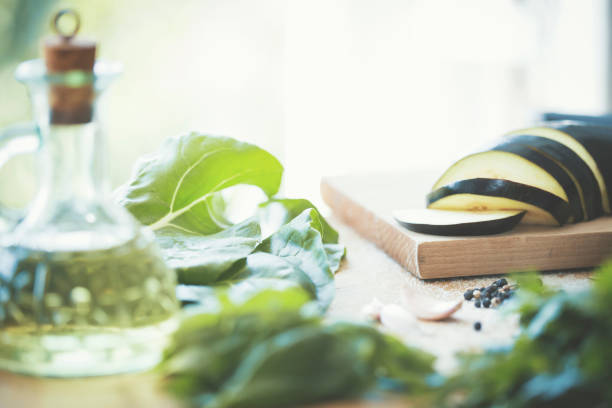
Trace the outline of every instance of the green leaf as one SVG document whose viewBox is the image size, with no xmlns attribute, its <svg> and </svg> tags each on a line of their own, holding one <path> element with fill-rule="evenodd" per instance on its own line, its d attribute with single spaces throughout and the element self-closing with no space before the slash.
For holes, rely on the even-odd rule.
<svg viewBox="0 0 612 408">
<path fill-rule="evenodd" d="M 252 254 L 248 256 L 244 262 L 238 264 L 231 270 L 224 274 L 223 278 L 232 281 L 256 277 L 287 279 L 294 281 L 315 297 L 323 308 L 327 308 L 333 299 L 334 295 L 334 282 L 327 251 L 320 234 L 319 229 L 321 224 L 319 214 L 313 209 L 307 209 L 287 224 L 283 225 L 278 231 L 267 238 L 258 245 Z M 336 252 L 344 251 L 337 247 Z"/>
<path fill-rule="evenodd" d="M 272 254 L 282 258 L 308 275 L 316 287 L 319 300 L 325 304 L 329 304 L 333 298 L 334 294 L 333 274 L 331 271 L 327 255 L 320 232 L 321 218 L 315 209 L 307 209 L 271 236 L 267 238 L 256 248 L 254 252 L 263 252 Z"/>
<path fill-rule="evenodd" d="M 232 186 L 240 184 L 247 184 L 259 187 L 269 196 L 273 195 L 279 190 L 283 169 L 276 158 L 266 151 L 255 146 L 229 138 L 208 136 L 196 133 L 191 133 L 178 137 L 167 139 L 158 152 L 141 160 L 136 166 L 131 180 L 117 190 L 116 195 L 120 203 L 126 207 L 140 222 L 156 230 L 172 226 L 185 232 L 205 234 L 215 233 L 229 226 L 226 221 L 218 217 L 220 212 L 215 209 L 215 193 Z"/>
<path fill-rule="evenodd" d="M 301 286 L 314 299 L 318 300 L 323 309 L 330 305 L 334 295 L 334 288 L 332 268 L 337 269 L 345 248 L 337 244 L 323 244 L 317 227 L 320 223 L 316 210 L 308 209 L 262 242 L 258 242 L 259 234 L 258 224 L 252 219 L 246 221 L 231 228 L 211 236 L 199 236 L 180 233 L 173 229 L 165 228 L 157 234 L 164 255 L 170 266 L 177 268 L 180 283 L 188 285 L 249 285 L 257 287 L 258 281 L 268 282 L 274 279 L 289 281 Z M 180 288 L 191 301 L 207 296 L 207 290 L 201 293 L 197 288 Z"/>
<path fill-rule="evenodd" d="M 317 289 L 311 278 L 303 271 L 281 257 L 266 253 L 253 253 L 247 257 L 244 261 L 238 264 L 240 267 L 232 271 L 232 276 L 229 282 L 237 282 L 240 284 L 253 280 L 265 279 L 270 280 L 274 279 L 286 281 L 290 281 L 298 285 L 308 293 L 312 299 L 317 299 Z"/>
<path fill-rule="evenodd" d="M 259 216 L 265 229 L 275 231 L 295 218 L 308 209 L 313 209 L 316 213 L 316 217 L 311 226 L 319 231 L 327 253 L 330 268 L 333 274 L 339 269 L 342 260 L 346 254 L 345 246 L 338 244 L 338 233 L 327 221 L 310 201 L 305 199 L 283 199 L 275 198 L 261 204 L 260 207 Z"/>
<path fill-rule="evenodd" d="M 433 359 L 430 355 L 408 347 L 370 326 L 348 323 L 325 324 L 321 316 L 314 314 L 305 292 L 296 287 L 283 290 L 266 288 L 247 293 L 234 289 L 217 291 L 217 307 L 196 313 L 201 308 L 193 308 L 174 336 L 161 367 L 168 388 L 178 395 L 188 398 L 196 405 L 209 408 L 272 407 L 296 406 L 323 400 L 345 398 L 367 392 L 383 380 L 388 380 L 402 385 L 403 392 L 421 392 L 427 389 L 425 379 L 433 372 L 432 365 Z"/>
<path fill-rule="evenodd" d="M 342 261 L 346 255 L 346 249 L 343 245 L 339 244 L 324 244 L 324 248 L 327 255 L 328 260 L 330 269 L 332 273 L 336 273 L 339 269 Z"/>
<path fill-rule="evenodd" d="M 216 289 L 210 294 L 213 299 L 207 306 L 193 307 L 187 309 L 188 315 L 182 322 L 178 330 L 174 333 L 170 344 L 165 353 L 165 361 L 161 368 L 170 381 L 169 387 L 176 393 L 183 395 L 204 392 L 216 392 L 231 377 L 253 345 L 282 331 L 320 319 L 317 315 L 302 313 L 302 309 L 310 300 L 310 296 L 298 287 L 279 289 L 262 285 L 257 291 L 244 291 L 240 289 Z"/>
<path fill-rule="evenodd" d="M 200 235 L 187 233 L 175 228 L 167 227 L 156 232 L 156 239 L 162 250 L 162 254 L 168 265 L 176 270 L 179 283 L 193 285 L 209 285 L 215 283 L 223 273 L 239 260 L 243 259 L 254 250 L 260 242 L 261 234 L 259 224 L 255 219 L 251 218 L 213 235 Z"/>
<path fill-rule="evenodd" d="M 534 317 L 530 322 L 528 327 L 526 329 L 526 334 L 533 339 L 545 333 L 548 325 L 553 323 L 558 318 L 562 311 L 564 306 L 564 298 L 561 296 L 556 296 L 542 306 Z"/>
<path fill-rule="evenodd" d="M 283 170 L 279 162 L 267 152 L 255 146 L 228 138 L 191 133 L 165 141 L 158 153 L 145 158 L 137 165 L 130 181 L 116 191 L 116 198 L 141 222 L 154 230 L 166 262 L 177 271 L 180 293 L 186 294 L 185 301 L 192 301 L 206 296 L 207 291 L 194 288 L 193 285 L 232 285 L 247 279 L 282 279 L 296 283 L 318 300 L 322 308 L 326 308 L 334 297 L 333 274 L 338 269 L 345 252 L 344 247 L 338 244 L 338 233 L 333 229 L 308 200 L 294 199 L 273 199 L 260 208 L 260 217 L 268 218 L 275 231 L 261 242 L 261 227 L 253 218 L 232 226 L 224 215 L 227 205 L 222 196 L 222 190 L 241 184 L 258 186 L 269 197 L 278 191 Z"/>
<path fill-rule="evenodd" d="M 582 377 L 580 371 L 576 365 L 575 361 L 571 361 L 560 373 L 552 375 L 547 373 L 538 374 L 528 381 L 523 387 L 522 392 L 529 398 L 553 399 L 563 395 L 582 382 Z"/>
<path fill-rule="evenodd" d="M 268 229 L 275 231 L 299 215 L 305 210 L 311 208 L 316 210 L 319 216 L 319 223 L 316 227 L 321 234 L 322 239 L 325 244 L 338 244 L 338 233 L 320 214 L 318 210 L 309 200 L 303 199 L 284 199 L 274 198 L 260 205 L 260 216 L 262 223 L 266 225 Z"/>
<path fill-rule="evenodd" d="M 339 324 L 326 327 L 300 327 L 279 334 L 256 345 L 245 358 L 241 365 L 219 394 L 203 394 L 196 400 L 200 405 L 219 408 L 276 407 L 294 406 L 298 404 L 306 404 L 328 399 L 354 396 L 365 391 L 373 385 L 376 378 L 377 336 L 369 330 L 358 330 L 362 327 L 346 327 Z"/>
<path fill-rule="evenodd" d="M 288 291 L 291 289 L 296 289 L 296 293 L 301 292 L 292 299 L 293 305 L 297 304 L 304 305 L 313 298 L 312 293 L 304 290 L 303 286 L 293 280 L 261 277 L 250 277 L 252 278 L 241 281 L 230 286 L 229 290 L 230 298 L 236 301 L 240 299 L 249 298 L 259 293 L 264 290 L 272 290 L 280 292 Z M 303 296 L 307 294 L 310 296 Z M 266 305 L 268 308 L 270 305 Z"/>
</svg>

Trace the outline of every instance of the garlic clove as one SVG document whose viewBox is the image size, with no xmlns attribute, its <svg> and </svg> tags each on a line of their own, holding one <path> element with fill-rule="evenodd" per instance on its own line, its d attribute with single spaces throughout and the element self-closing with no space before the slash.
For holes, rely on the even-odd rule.
<svg viewBox="0 0 612 408">
<path fill-rule="evenodd" d="M 432 321 L 437 321 L 446 319 L 450 317 L 463 306 L 463 300 L 453 301 L 446 301 L 437 299 L 424 295 L 420 292 L 412 288 L 404 287 L 402 291 L 402 299 L 405 306 L 415 317 L 421 320 Z"/>
</svg>

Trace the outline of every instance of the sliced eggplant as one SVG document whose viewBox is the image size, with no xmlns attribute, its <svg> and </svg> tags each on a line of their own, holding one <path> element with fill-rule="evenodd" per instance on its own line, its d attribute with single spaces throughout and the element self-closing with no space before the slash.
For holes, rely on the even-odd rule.
<svg viewBox="0 0 612 408">
<path fill-rule="evenodd" d="M 527 224 L 562 225 L 566 223 L 571 215 L 571 211 L 568 202 L 549 192 L 529 185 L 502 179 L 474 178 L 475 179 L 460 180 L 436 189 L 427 195 L 427 207 L 433 209 L 456 210 L 527 210 L 522 222 Z"/>
<path fill-rule="evenodd" d="M 568 203 L 569 199 L 564 189 L 554 177 L 541 167 L 517 154 L 501 151 L 492 150 L 473 154 L 465 157 L 454 163 L 437 181 L 433 186 L 432 191 L 460 180 L 483 178 L 494 179 L 502 179 L 535 187 L 555 195 Z"/>
<path fill-rule="evenodd" d="M 436 235 L 459 236 L 466 236 L 496 234 L 508 231 L 515 227 L 521 220 L 527 211 L 518 210 L 496 211 L 456 211 L 429 209 L 408 209 L 395 211 L 393 215 L 396 221 L 401 225 L 410 230 L 417 232 Z"/>
<path fill-rule="evenodd" d="M 573 215 L 574 221 L 580 221 L 595 218 L 601 214 L 601 202 L 598 184 L 589 167 L 571 150 L 565 146 L 551 139 L 540 137 L 524 135 L 517 135 L 505 140 L 493 147 L 493 150 L 505 151 L 517 154 L 541 167 L 555 178 L 565 190 Z"/>
<path fill-rule="evenodd" d="M 603 212 L 610 213 L 610 202 L 608 198 L 606 186 L 603 177 L 595 160 L 583 144 L 570 134 L 566 122 L 562 122 L 557 124 L 551 123 L 546 125 L 550 127 L 536 127 L 518 130 L 507 134 L 507 136 L 524 135 L 538 136 L 548 138 L 558 142 L 570 149 L 583 160 L 590 169 L 597 182 L 600 193 Z M 575 169 L 569 168 L 573 171 Z"/>
<path fill-rule="evenodd" d="M 612 213 L 612 127 L 587 125 L 588 124 L 568 124 L 565 122 L 560 124 L 554 125 L 559 130 L 570 135 L 582 145 L 594 159 L 597 171 L 601 174 L 604 187 L 601 191 L 602 195 L 602 205 L 604 210 L 607 214 Z"/>
</svg>

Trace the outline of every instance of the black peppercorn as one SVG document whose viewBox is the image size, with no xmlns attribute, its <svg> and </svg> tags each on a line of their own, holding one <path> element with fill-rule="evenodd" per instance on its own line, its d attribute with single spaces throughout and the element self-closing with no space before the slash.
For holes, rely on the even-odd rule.
<svg viewBox="0 0 612 408">
<path fill-rule="evenodd" d="M 464 298 L 469 301 L 470 300 L 473 298 L 473 290 L 469 289 L 464 293 Z"/>
<path fill-rule="evenodd" d="M 500 278 L 502 279 L 498 280 L 498 284 L 497 285 L 498 287 L 502 287 L 508 284 L 507 280 L 504 278 Z"/>
<path fill-rule="evenodd" d="M 491 302 L 489 298 L 484 298 L 482 302 L 482 304 L 485 308 L 489 308 L 491 304 Z"/>
<path fill-rule="evenodd" d="M 473 326 L 476 331 L 480 331 L 482 327 L 482 326 L 481 322 L 478 321 L 474 323 L 474 326 Z"/>
<path fill-rule="evenodd" d="M 474 304 L 474 305 L 476 308 L 480 308 L 481 306 L 481 302 L 480 300 L 476 300 Z"/>
</svg>

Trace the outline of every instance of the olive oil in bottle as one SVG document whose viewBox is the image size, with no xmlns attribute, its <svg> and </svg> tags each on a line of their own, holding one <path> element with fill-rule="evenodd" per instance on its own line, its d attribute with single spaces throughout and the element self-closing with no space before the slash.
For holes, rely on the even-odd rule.
<svg viewBox="0 0 612 408">
<path fill-rule="evenodd" d="M 121 71 L 117 64 L 95 61 L 96 42 L 72 38 L 76 33 L 61 33 L 56 23 L 67 14 L 77 18 L 76 31 L 79 26 L 77 13 L 64 10 L 54 20 L 59 35 L 45 41 L 45 60 L 30 60 L 19 65 L 15 77 L 27 86 L 31 98 L 36 127 L 28 134 L 11 130 L 0 134 L 0 143 L 26 137 L 38 141 L 39 190 L 23 218 L 11 216 L 0 205 L 0 225 L 10 225 L 9 231 L 0 231 L 0 368 L 27 374 L 62 377 L 103 375 L 148 369 L 159 363 L 169 333 L 175 329 L 178 304 L 175 295 L 175 272 L 165 265 L 151 232 L 139 225 L 131 215 L 112 200 L 106 176 L 103 130 L 98 121 L 98 103 L 103 91 Z M 12 149 L 2 149 L 1 155 L 10 156 L 16 154 L 18 143 L 8 143 Z"/>
<path fill-rule="evenodd" d="M 174 314 L 177 310 L 174 275 L 170 273 L 160 257 L 156 256 L 156 249 L 149 238 L 141 234 L 123 245 L 108 249 L 84 251 L 37 251 L 22 247 L 10 247 L 4 250 L 2 274 L 0 278 L 0 367 L 30 374 L 64 376 L 96 375 L 145 369 L 157 363 L 167 335 L 175 326 Z"/>
</svg>

